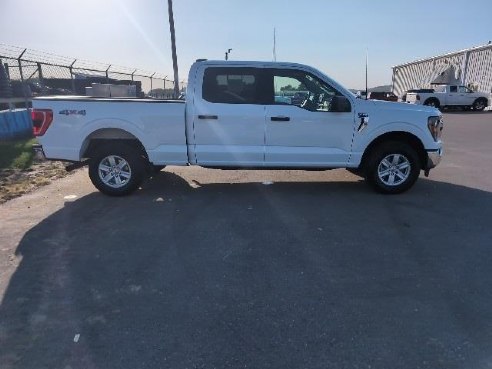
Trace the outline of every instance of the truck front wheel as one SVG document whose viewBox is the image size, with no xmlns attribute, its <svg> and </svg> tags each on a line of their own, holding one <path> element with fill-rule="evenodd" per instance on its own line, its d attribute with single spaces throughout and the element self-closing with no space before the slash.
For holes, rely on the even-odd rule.
<svg viewBox="0 0 492 369">
<path fill-rule="evenodd" d="M 124 196 L 136 190 L 141 183 L 145 176 L 145 160 L 141 154 L 134 148 L 122 143 L 113 143 L 96 150 L 89 163 L 89 176 L 94 186 L 103 193 L 112 196 Z"/>
<path fill-rule="evenodd" d="M 386 142 L 375 148 L 370 155 L 367 166 L 366 175 L 366 179 L 374 188 L 377 192 L 388 194 L 395 194 L 405 192 L 413 186 L 419 175 L 421 167 L 419 157 L 414 148 L 406 143 L 393 141 L 395 142 Z"/>
</svg>

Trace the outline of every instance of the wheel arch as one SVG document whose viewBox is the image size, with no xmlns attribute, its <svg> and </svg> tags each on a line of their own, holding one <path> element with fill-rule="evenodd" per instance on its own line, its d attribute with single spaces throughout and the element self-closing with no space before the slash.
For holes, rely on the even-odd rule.
<svg viewBox="0 0 492 369">
<path fill-rule="evenodd" d="M 408 144 L 413 148 L 414 148 L 418 155 L 420 160 L 421 168 L 425 168 L 427 161 L 427 153 L 425 149 L 424 145 L 420 139 L 415 135 L 411 133 L 403 131 L 396 131 L 392 132 L 388 132 L 380 135 L 373 139 L 364 151 L 359 168 L 364 169 L 365 168 L 371 153 L 374 149 L 384 142 L 388 142 L 392 141 L 399 142 L 404 142 Z"/>
<path fill-rule="evenodd" d="M 483 96 L 479 97 L 477 97 L 474 101 L 474 103 L 478 101 L 483 100 L 485 102 L 485 106 L 487 107 L 489 103 L 489 99 L 487 97 Z"/>
<path fill-rule="evenodd" d="M 123 129 L 117 128 L 101 128 L 92 132 L 83 140 L 79 154 L 80 158 L 90 158 L 99 145 L 106 143 L 117 141 L 123 142 L 128 145 L 141 150 L 148 159 L 148 155 L 142 142 L 133 134 Z"/>
</svg>

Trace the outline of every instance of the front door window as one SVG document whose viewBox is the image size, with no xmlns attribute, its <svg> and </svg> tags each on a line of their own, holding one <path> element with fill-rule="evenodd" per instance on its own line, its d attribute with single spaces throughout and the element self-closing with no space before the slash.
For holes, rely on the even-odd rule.
<svg viewBox="0 0 492 369">
<path fill-rule="evenodd" d="M 294 105 L 310 111 L 329 112 L 331 105 L 331 101 L 334 96 L 340 95 L 334 88 L 321 81 L 317 78 L 306 72 L 290 70 L 279 70 L 274 72 L 273 78 L 274 90 L 274 104 L 287 105 Z"/>
</svg>

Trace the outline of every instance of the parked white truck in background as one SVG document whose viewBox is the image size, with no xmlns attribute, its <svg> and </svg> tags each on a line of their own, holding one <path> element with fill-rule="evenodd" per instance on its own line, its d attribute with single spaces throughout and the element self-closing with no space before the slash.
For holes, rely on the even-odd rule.
<svg viewBox="0 0 492 369">
<path fill-rule="evenodd" d="M 377 190 L 384 193 L 400 193 L 410 188 L 416 181 L 422 169 L 426 174 L 439 163 L 442 153 L 441 133 L 443 126 L 441 112 L 431 107 L 360 99 L 326 75 L 311 67 L 290 63 L 202 61 L 193 64 L 189 73 L 186 101 L 168 101 L 145 99 L 114 99 L 82 97 L 44 97 L 34 99 L 32 112 L 34 132 L 47 159 L 73 161 L 73 167 L 89 164 L 89 175 L 93 183 L 100 191 L 109 195 L 124 195 L 136 190 L 151 168 L 173 165 L 198 165 L 203 167 L 229 169 L 251 168 L 296 169 L 319 169 L 344 168 L 361 175 Z M 303 101 L 277 99 L 283 86 L 306 92 Z"/>
<path fill-rule="evenodd" d="M 485 93 L 475 92 L 465 86 L 453 85 L 439 85 L 434 88 L 434 91 L 423 90 L 425 92 L 409 92 L 406 96 L 406 102 L 414 104 L 420 104 L 438 108 L 455 107 L 461 107 L 466 109 L 470 109 L 472 108 L 477 111 L 483 111 L 490 103 L 490 95 Z"/>
</svg>

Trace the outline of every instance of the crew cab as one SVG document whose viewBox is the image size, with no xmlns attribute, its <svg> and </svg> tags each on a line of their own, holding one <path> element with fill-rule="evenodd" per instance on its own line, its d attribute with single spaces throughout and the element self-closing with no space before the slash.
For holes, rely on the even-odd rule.
<svg viewBox="0 0 492 369">
<path fill-rule="evenodd" d="M 414 104 L 422 104 L 438 108 L 455 107 L 461 107 L 466 109 L 470 109 L 472 108 L 477 111 L 483 111 L 490 103 L 490 95 L 485 93 L 475 92 L 465 86 L 453 85 L 437 85 L 434 89 L 428 90 L 423 90 L 416 92 L 408 92 L 406 96 L 406 102 Z"/>
<path fill-rule="evenodd" d="M 120 99 L 81 97 L 42 97 L 34 99 L 32 113 L 34 133 L 40 142 L 39 149 L 50 159 L 72 161 L 71 168 L 88 164 L 90 178 L 97 189 L 108 195 L 126 195 L 137 189 L 152 169 L 170 165 L 196 165 L 209 168 L 234 169 L 293 169 L 322 170 L 336 168 L 344 168 L 364 177 L 377 191 L 385 193 L 399 193 L 411 188 L 422 169 L 426 174 L 439 163 L 442 153 L 441 133 L 443 126 L 441 112 L 431 107 L 360 99 L 331 78 L 311 67 L 294 63 L 209 61 L 200 60 L 193 64 L 189 73 L 186 100 Z M 303 99 L 278 99 L 284 86 L 302 92 Z"/>
</svg>

